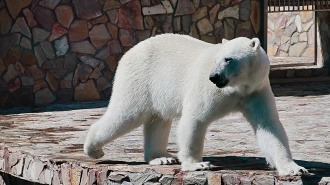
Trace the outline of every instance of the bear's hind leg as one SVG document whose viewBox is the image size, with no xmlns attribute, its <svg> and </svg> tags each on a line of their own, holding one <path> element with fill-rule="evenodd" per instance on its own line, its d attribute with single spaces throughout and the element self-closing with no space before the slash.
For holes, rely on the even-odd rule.
<svg viewBox="0 0 330 185">
<path fill-rule="evenodd" d="M 167 152 L 167 147 L 169 134 L 170 132 L 172 120 L 165 120 L 161 118 L 157 117 L 152 117 L 151 120 L 144 125 L 144 139 L 145 161 L 152 165 L 161 165 L 176 164 L 178 163 L 177 159 Z"/>
<path fill-rule="evenodd" d="M 84 151 L 89 157 L 97 159 L 97 158 L 101 158 L 104 154 L 102 147 L 107 143 L 131 131 L 144 123 L 148 120 L 148 115 L 140 113 L 140 115 L 129 114 L 127 115 L 121 115 L 119 110 L 112 111 L 108 109 L 101 119 L 96 122 L 92 124 L 86 138 L 84 145 Z"/>
</svg>

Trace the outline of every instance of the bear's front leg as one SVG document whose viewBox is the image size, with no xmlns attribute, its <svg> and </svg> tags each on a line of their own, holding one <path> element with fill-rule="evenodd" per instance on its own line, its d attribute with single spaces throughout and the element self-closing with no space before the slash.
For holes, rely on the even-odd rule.
<svg viewBox="0 0 330 185">
<path fill-rule="evenodd" d="M 203 123 L 197 120 L 193 119 L 193 116 L 183 115 L 179 123 L 177 133 L 179 149 L 178 157 L 181 164 L 181 171 L 188 171 L 205 170 L 210 168 L 210 162 L 202 162 L 202 156 L 204 144 L 204 139 L 207 129 L 208 124 Z"/>
<path fill-rule="evenodd" d="M 259 146 L 261 150 L 265 155 L 267 161 L 271 166 L 276 168 L 280 176 L 281 175 L 300 175 L 308 172 L 304 167 L 299 166 L 293 161 L 289 147 L 288 140 L 287 136 L 281 122 L 280 123 L 279 118 L 275 103 L 274 97 L 269 85 L 258 91 L 254 93 L 247 97 L 241 102 L 242 112 L 245 117 L 246 117 L 253 127 L 256 135 L 256 139 Z"/>
</svg>

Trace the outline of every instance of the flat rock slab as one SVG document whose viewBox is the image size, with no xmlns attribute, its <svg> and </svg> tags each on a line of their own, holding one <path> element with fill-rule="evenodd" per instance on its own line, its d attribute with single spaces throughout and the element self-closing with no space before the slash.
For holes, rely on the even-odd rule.
<svg viewBox="0 0 330 185">
<path fill-rule="evenodd" d="M 327 184 L 330 176 L 330 160 L 329 156 L 330 132 L 330 87 L 329 82 L 318 82 L 320 83 L 275 85 L 272 86 L 275 95 L 280 118 L 287 132 L 293 156 L 297 163 L 307 168 L 312 175 L 297 177 L 279 177 L 274 170 L 269 169 L 256 144 L 254 134 L 248 122 L 239 114 L 232 114 L 211 124 L 205 138 L 204 161 L 211 161 L 212 167 L 211 171 L 193 172 L 180 172 L 180 165 L 160 166 L 151 166 L 145 163 L 143 157 L 143 133 L 141 127 L 126 135 L 106 145 L 104 149 L 106 155 L 102 159 L 94 160 L 87 157 L 83 152 L 83 143 L 90 125 L 102 116 L 109 102 L 96 102 L 61 104 L 56 104 L 43 107 L 0 109 L 0 185 L 26 180 L 43 184 L 90 184 L 94 183 L 115 184 L 160 184 L 249 184 Z M 178 150 L 176 143 L 175 128 L 178 123 L 175 119 L 169 140 L 168 149 L 170 153 L 176 154 Z"/>
</svg>

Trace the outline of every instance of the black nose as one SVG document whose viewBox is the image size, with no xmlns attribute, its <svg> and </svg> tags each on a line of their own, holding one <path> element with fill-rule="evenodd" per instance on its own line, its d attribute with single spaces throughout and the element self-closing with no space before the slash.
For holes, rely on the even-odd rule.
<svg viewBox="0 0 330 185">
<path fill-rule="evenodd" d="M 209 77 L 210 81 L 216 84 L 219 80 L 220 79 L 220 75 L 216 73 L 211 73 Z"/>
</svg>

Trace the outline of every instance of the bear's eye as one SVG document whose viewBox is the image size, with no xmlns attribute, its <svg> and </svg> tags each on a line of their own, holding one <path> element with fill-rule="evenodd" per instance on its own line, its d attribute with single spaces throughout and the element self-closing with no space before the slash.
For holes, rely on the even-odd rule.
<svg viewBox="0 0 330 185">
<path fill-rule="evenodd" d="M 230 58 L 225 58 L 225 62 L 227 62 L 227 63 L 231 61 L 232 60 L 234 59 Z"/>
</svg>

